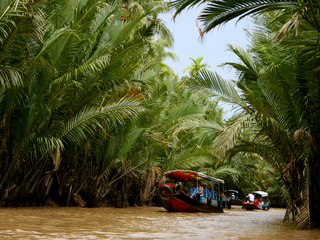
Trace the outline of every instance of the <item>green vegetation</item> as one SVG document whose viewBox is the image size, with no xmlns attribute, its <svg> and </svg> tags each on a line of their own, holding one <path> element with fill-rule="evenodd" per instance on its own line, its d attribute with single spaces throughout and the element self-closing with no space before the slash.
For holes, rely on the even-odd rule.
<svg viewBox="0 0 320 240">
<path fill-rule="evenodd" d="M 283 204 L 281 200 L 287 201 L 288 210 L 285 220 L 292 220 L 300 230 L 319 226 L 319 211 L 320 172 L 318 147 L 319 143 L 319 29 L 319 3 L 312 1 L 266 1 L 262 3 L 251 1 L 172 1 L 177 10 L 176 15 L 184 9 L 199 3 L 205 4 L 205 9 L 199 19 L 203 24 L 203 34 L 235 17 L 258 13 L 256 20 L 257 30 L 251 33 L 252 45 L 249 51 L 230 46 L 231 50 L 240 58 L 238 63 L 224 63 L 235 68 L 240 74 L 237 82 L 226 81 L 210 70 L 200 56 L 186 69 L 188 74 L 180 79 L 163 61 L 165 57 L 175 57 L 165 49 L 174 43 L 171 34 L 158 16 L 169 9 L 165 1 L 47 0 L 1 0 L 0 6 L 0 206 L 28 206 L 54 204 L 61 206 L 80 206 L 95 207 L 105 205 L 118 206 L 153 204 L 156 200 L 154 183 L 159 181 L 164 171 L 175 169 L 194 169 L 225 180 L 228 188 L 237 189 L 243 194 L 253 190 L 266 190 L 273 196 L 276 204 Z M 237 114 L 225 122 L 218 101 L 228 102 L 238 107 Z"/>
<path fill-rule="evenodd" d="M 156 15 L 166 9 L 162 1 L 144 1 L 120 2 L 82 0 L 76 1 L 8 1 L 1 1 L 1 92 L 0 105 L 1 123 L 0 127 L 1 143 L 0 202 L 1 206 L 57 204 L 61 206 L 100 206 L 104 204 L 112 204 L 118 206 L 149 204 L 154 196 L 154 184 L 165 170 L 176 168 L 195 168 L 212 161 L 212 150 L 203 148 L 200 144 L 203 137 L 192 132 L 186 132 L 176 126 L 181 122 L 194 119 L 221 119 L 221 110 L 216 110 L 216 102 L 210 100 L 207 90 L 192 90 L 172 72 L 169 67 L 160 62 L 171 53 L 165 52 L 164 47 L 172 45 L 172 36 Z"/>
<path fill-rule="evenodd" d="M 231 50 L 239 57 L 240 63 L 225 63 L 236 69 L 239 73 L 239 79 L 236 85 L 241 91 L 241 95 L 230 91 L 234 86 L 224 81 L 209 71 L 203 71 L 198 74 L 198 83 L 211 88 L 226 101 L 237 104 L 242 111 L 227 123 L 220 135 L 215 140 L 214 146 L 219 147 L 222 155 L 232 157 L 239 153 L 250 153 L 257 155 L 270 164 L 278 175 L 288 194 L 288 208 L 285 220 L 292 220 L 298 229 L 309 229 L 313 227 L 320 227 L 319 213 L 320 187 L 319 137 L 320 132 L 319 125 L 320 102 L 319 93 L 320 74 L 319 49 L 320 25 L 319 2 L 311 0 L 303 1 L 226 1 L 189 1 L 177 0 L 172 3 L 177 9 L 176 15 L 184 9 L 199 4 L 204 4 L 204 8 L 198 18 L 203 28 L 202 32 L 206 33 L 217 26 L 237 17 L 242 18 L 248 15 L 258 15 L 256 29 L 251 35 L 253 44 L 249 52 L 230 46 Z"/>
</svg>

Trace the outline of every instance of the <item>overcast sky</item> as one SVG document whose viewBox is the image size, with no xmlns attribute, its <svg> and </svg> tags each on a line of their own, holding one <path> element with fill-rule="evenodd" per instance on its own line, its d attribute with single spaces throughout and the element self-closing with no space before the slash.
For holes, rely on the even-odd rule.
<svg viewBox="0 0 320 240">
<path fill-rule="evenodd" d="M 210 69 L 218 73 L 223 77 L 229 79 L 235 79 L 235 73 L 231 71 L 226 67 L 216 67 L 220 64 L 226 62 L 237 62 L 237 59 L 234 54 L 227 50 L 227 44 L 237 45 L 246 48 L 249 43 L 249 40 L 244 29 L 250 27 L 250 20 L 242 20 L 237 23 L 234 21 L 228 23 L 206 34 L 203 41 L 200 40 L 196 23 L 196 19 L 201 9 L 193 8 L 188 10 L 177 16 L 175 22 L 173 22 L 172 17 L 173 14 L 165 14 L 160 16 L 166 23 L 168 27 L 174 35 L 175 43 L 173 48 L 168 50 L 175 53 L 179 57 L 179 61 L 175 62 L 169 59 L 165 61 L 174 71 L 180 75 L 183 75 L 183 70 L 192 64 L 190 57 L 194 58 L 203 57 L 202 63 L 207 63 L 210 67 Z"/>
</svg>

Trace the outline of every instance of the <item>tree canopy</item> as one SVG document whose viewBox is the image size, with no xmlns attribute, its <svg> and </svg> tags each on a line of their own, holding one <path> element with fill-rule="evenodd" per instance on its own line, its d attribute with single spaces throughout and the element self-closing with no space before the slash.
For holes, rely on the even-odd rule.
<svg viewBox="0 0 320 240">
<path fill-rule="evenodd" d="M 241 91 L 240 95 L 233 91 L 233 84 L 225 81 L 215 74 L 205 70 L 198 73 L 198 83 L 215 91 L 218 96 L 222 96 L 224 100 L 238 105 L 242 112 L 229 121 L 222 132 L 214 141 L 214 146 L 220 149 L 221 154 L 231 157 L 238 153 L 248 153 L 257 154 L 277 171 L 288 193 L 289 198 L 287 214 L 285 220 L 292 219 L 298 229 L 307 229 L 320 226 L 317 216 L 320 212 L 318 204 L 319 200 L 320 181 L 319 176 L 320 167 L 319 158 L 319 83 L 319 2 L 315 1 L 221 1 L 178 1 L 172 1 L 172 5 L 176 10 L 175 17 L 183 10 L 198 4 L 204 7 L 198 18 L 202 25 L 202 32 L 206 33 L 214 28 L 235 18 L 240 19 L 247 16 L 256 16 L 257 29 L 251 35 L 253 44 L 249 51 L 230 46 L 231 50 L 239 57 L 239 63 L 224 63 L 236 69 L 240 75 L 236 85 Z"/>
</svg>

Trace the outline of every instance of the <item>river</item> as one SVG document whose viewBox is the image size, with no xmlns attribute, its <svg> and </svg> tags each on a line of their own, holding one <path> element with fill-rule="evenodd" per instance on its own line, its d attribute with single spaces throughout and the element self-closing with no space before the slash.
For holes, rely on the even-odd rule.
<svg viewBox="0 0 320 240">
<path fill-rule="evenodd" d="M 200 240 L 213 239 L 243 240 L 247 239 L 268 240 L 313 240 L 320 239 L 320 230 L 304 231 L 293 230 L 290 226 L 286 226 L 281 222 L 285 213 L 284 209 L 271 209 L 268 211 L 257 210 L 253 211 L 248 211 L 237 208 L 231 209 L 219 214 L 209 213 L 170 213 L 159 207 L 146 207 L 116 208 L 103 207 L 99 208 L 77 208 L 73 207 L 65 208 L 45 207 L 43 208 L 0 208 L 0 239 L 30 240 L 45 239 L 55 240 L 84 239 L 88 240 L 95 239 L 173 239 L 185 240 L 194 239 Z"/>
</svg>

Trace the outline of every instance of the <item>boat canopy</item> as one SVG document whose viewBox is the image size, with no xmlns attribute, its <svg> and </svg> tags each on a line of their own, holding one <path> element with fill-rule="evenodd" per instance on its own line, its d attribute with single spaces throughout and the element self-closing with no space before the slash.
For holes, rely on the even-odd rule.
<svg viewBox="0 0 320 240">
<path fill-rule="evenodd" d="M 238 194 L 238 191 L 236 190 L 226 190 L 225 192 L 235 193 Z"/>
<path fill-rule="evenodd" d="M 224 183 L 224 181 L 220 179 L 206 175 L 206 174 L 199 172 L 187 170 L 175 170 L 171 171 L 165 172 L 165 176 L 179 181 L 198 180 L 208 180 L 217 183 Z"/>
<path fill-rule="evenodd" d="M 254 191 L 253 194 L 257 194 L 262 196 L 260 197 L 267 197 L 268 195 L 268 193 L 263 191 Z"/>
</svg>

